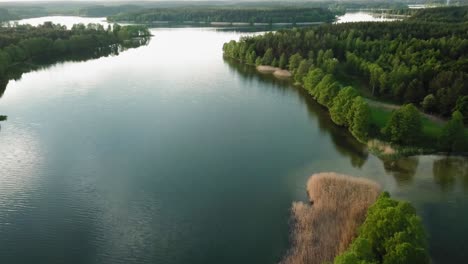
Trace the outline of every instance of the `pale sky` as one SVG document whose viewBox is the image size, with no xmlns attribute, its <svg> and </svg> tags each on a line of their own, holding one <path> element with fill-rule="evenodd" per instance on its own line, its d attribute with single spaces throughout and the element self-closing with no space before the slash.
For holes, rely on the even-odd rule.
<svg viewBox="0 0 468 264">
<path fill-rule="evenodd" d="M 193 1 L 202 2 L 212 1 L 217 2 L 250 2 L 269 1 L 274 2 L 279 0 L 177 0 L 173 1 L 169 0 L 139 0 L 135 1 L 129 0 L 0 0 L 0 2 L 113 2 L 117 3 L 122 2 L 120 3 L 145 2 L 189 2 Z M 299 2 L 302 0 L 295 0 L 293 1 L 289 1 L 292 2 Z"/>
</svg>

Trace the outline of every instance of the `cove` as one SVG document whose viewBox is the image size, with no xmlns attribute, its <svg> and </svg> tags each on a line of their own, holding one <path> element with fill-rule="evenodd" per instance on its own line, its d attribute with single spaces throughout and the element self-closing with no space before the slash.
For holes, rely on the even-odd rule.
<svg viewBox="0 0 468 264">
<path fill-rule="evenodd" d="M 326 112 L 302 90 L 270 76 L 258 74 L 254 68 L 223 60 L 222 44 L 232 39 L 239 39 L 244 33 L 192 28 L 188 29 L 154 29 L 150 45 L 123 52 L 119 55 L 81 62 L 65 62 L 24 74 L 21 79 L 10 81 L 0 101 L 0 113 L 8 115 L 8 120 L 0 124 L 0 262 L 5 263 L 251 263 L 277 263 L 288 249 L 289 211 L 292 201 L 306 200 L 305 183 L 311 174 L 323 171 L 335 171 L 376 180 L 396 198 L 407 199 L 415 205 L 430 235 L 430 251 L 435 262 L 463 262 L 468 232 L 464 226 L 468 219 L 468 163 L 465 158 L 432 156 L 414 157 L 400 160 L 398 166 L 391 167 L 370 154 L 345 131 L 333 125 Z"/>
</svg>

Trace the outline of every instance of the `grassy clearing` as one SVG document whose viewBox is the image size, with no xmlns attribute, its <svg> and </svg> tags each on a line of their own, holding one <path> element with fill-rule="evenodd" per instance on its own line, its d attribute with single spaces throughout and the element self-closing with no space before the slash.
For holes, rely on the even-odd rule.
<svg viewBox="0 0 468 264">
<path fill-rule="evenodd" d="M 422 127 L 424 143 L 428 142 L 433 145 L 438 139 L 442 132 L 443 124 L 438 123 L 424 116 L 421 116 L 423 128 Z M 388 109 L 384 109 L 376 106 L 371 106 L 371 123 L 380 129 L 382 129 L 390 118 L 392 112 Z M 465 130 L 468 136 L 468 129 Z"/>
<path fill-rule="evenodd" d="M 376 183 L 367 179 L 350 177 L 333 173 L 319 173 L 311 176 L 307 184 L 307 190 L 312 205 L 301 202 L 293 202 L 292 209 L 293 228 L 292 233 L 292 247 L 281 263 L 284 264 L 320 264 L 326 262 L 332 262 L 337 255 L 345 251 L 357 234 L 358 227 L 364 222 L 367 210 L 376 200 L 380 192 L 380 186 Z"/>
</svg>

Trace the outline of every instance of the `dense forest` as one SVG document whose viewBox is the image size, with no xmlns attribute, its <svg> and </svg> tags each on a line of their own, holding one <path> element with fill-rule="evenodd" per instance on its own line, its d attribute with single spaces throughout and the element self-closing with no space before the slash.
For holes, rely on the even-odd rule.
<svg viewBox="0 0 468 264">
<path fill-rule="evenodd" d="M 11 13 L 8 9 L 4 8 L 0 8 L 0 22 L 4 22 L 7 21 L 14 20 L 18 19 L 18 16 L 14 14 Z"/>
<path fill-rule="evenodd" d="M 233 22 L 256 23 L 289 23 L 312 22 L 319 22 L 332 21 L 335 14 L 328 10 L 320 8 L 284 8 L 282 9 L 276 8 L 192 8 L 161 8 L 120 14 L 107 18 L 111 21 L 126 21 L 150 23 L 156 21 L 182 22 L 186 21 L 195 22 Z"/>
<path fill-rule="evenodd" d="M 415 20 L 433 22 L 444 22 L 457 23 L 468 22 L 468 8 L 464 7 L 457 7 L 435 8 L 430 8 L 422 10 L 415 12 L 409 20 Z"/>
<path fill-rule="evenodd" d="M 0 76 L 5 76 L 9 68 L 19 63 L 39 63 L 60 60 L 72 55 L 93 55 L 106 50 L 117 52 L 123 47 L 134 44 L 132 40 L 136 38 L 144 38 L 150 36 L 149 30 L 145 27 L 141 26 L 123 26 L 115 25 L 106 29 L 101 24 L 90 24 L 86 26 L 82 24 L 75 25 L 69 30 L 65 27 L 47 22 L 42 25 L 36 27 L 28 25 L 20 25 L 8 27 L 0 27 Z"/>
<path fill-rule="evenodd" d="M 366 139 L 370 137 L 382 138 L 392 142 L 404 145 L 416 145 L 424 140 L 426 145 L 440 139 L 443 129 L 436 132 L 430 130 L 422 140 L 423 123 L 419 122 L 412 124 L 412 115 L 419 114 L 415 106 L 429 113 L 450 117 L 454 111 L 459 112 L 467 123 L 468 111 L 468 23 L 429 22 L 433 16 L 436 21 L 460 21 L 457 16 L 466 14 L 468 7 L 450 7 L 418 11 L 414 18 L 396 22 L 372 23 L 367 22 L 323 25 L 318 27 L 301 29 L 283 30 L 258 36 L 242 38 L 239 42 L 233 41 L 224 45 L 224 55 L 249 64 L 257 64 L 270 65 L 290 70 L 296 82 L 302 84 L 318 102 L 330 109 L 333 121 L 338 124 L 348 127 L 357 138 Z M 368 110 L 367 102 L 357 95 L 409 105 L 398 111 L 405 112 L 386 117 L 384 121 L 370 122 L 372 116 L 377 114 Z M 408 117 L 405 124 L 398 123 L 402 116 Z M 336 116 L 336 113 L 346 113 L 348 117 Z M 393 121 L 398 128 L 386 126 Z M 464 137 L 463 133 L 459 133 L 457 137 Z M 442 148 L 453 150 L 452 146 Z M 442 20 L 444 16 L 452 19 Z M 423 22 L 417 17 L 424 17 Z M 361 114 L 352 116 L 354 112 Z M 348 89 L 341 88 L 351 85 Z M 408 131 L 412 136 L 402 131 Z"/>
</svg>

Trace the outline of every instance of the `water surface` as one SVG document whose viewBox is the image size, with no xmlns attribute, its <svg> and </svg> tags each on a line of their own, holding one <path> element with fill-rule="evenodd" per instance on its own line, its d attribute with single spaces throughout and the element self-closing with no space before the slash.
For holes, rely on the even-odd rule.
<svg viewBox="0 0 468 264">
<path fill-rule="evenodd" d="M 0 141 L 0 263 L 249 263 L 277 263 L 288 248 L 288 228 L 289 208 L 293 201 L 306 200 L 305 183 L 311 174 L 323 171 L 334 171 L 370 178 L 379 182 L 397 198 L 408 199 L 416 206 L 430 234 L 431 253 L 436 263 L 463 263 L 468 246 L 464 241 L 468 233 L 468 163 L 466 159 L 431 156 L 404 159 L 395 164 L 385 164 L 370 154 L 345 131 L 333 125 L 326 112 L 300 89 L 265 75 L 258 75 L 254 69 L 222 59 L 222 43 L 241 37 L 244 33 L 191 28 L 187 29 L 155 29 L 149 45 L 124 52 L 119 55 L 82 62 L 62 63 L 23 75 L 21 79 L 10 81 L 0 102 L 0 112 L 10 118 L 1 124 Z"/>
<path fill-rule="evenodd" d="M 351 11 L 353 12 L 348 12 L 341 16 L 338 16 L 335 23 L 340 23 L 361 22 L 375 22 L 394 21 L 400 19 L 402 19 L 395 16 L 390 15 L 383 12 L 383 10 L 380 14 L 379 11 L 374 12 L 364 11 Z"/>
</svg>

